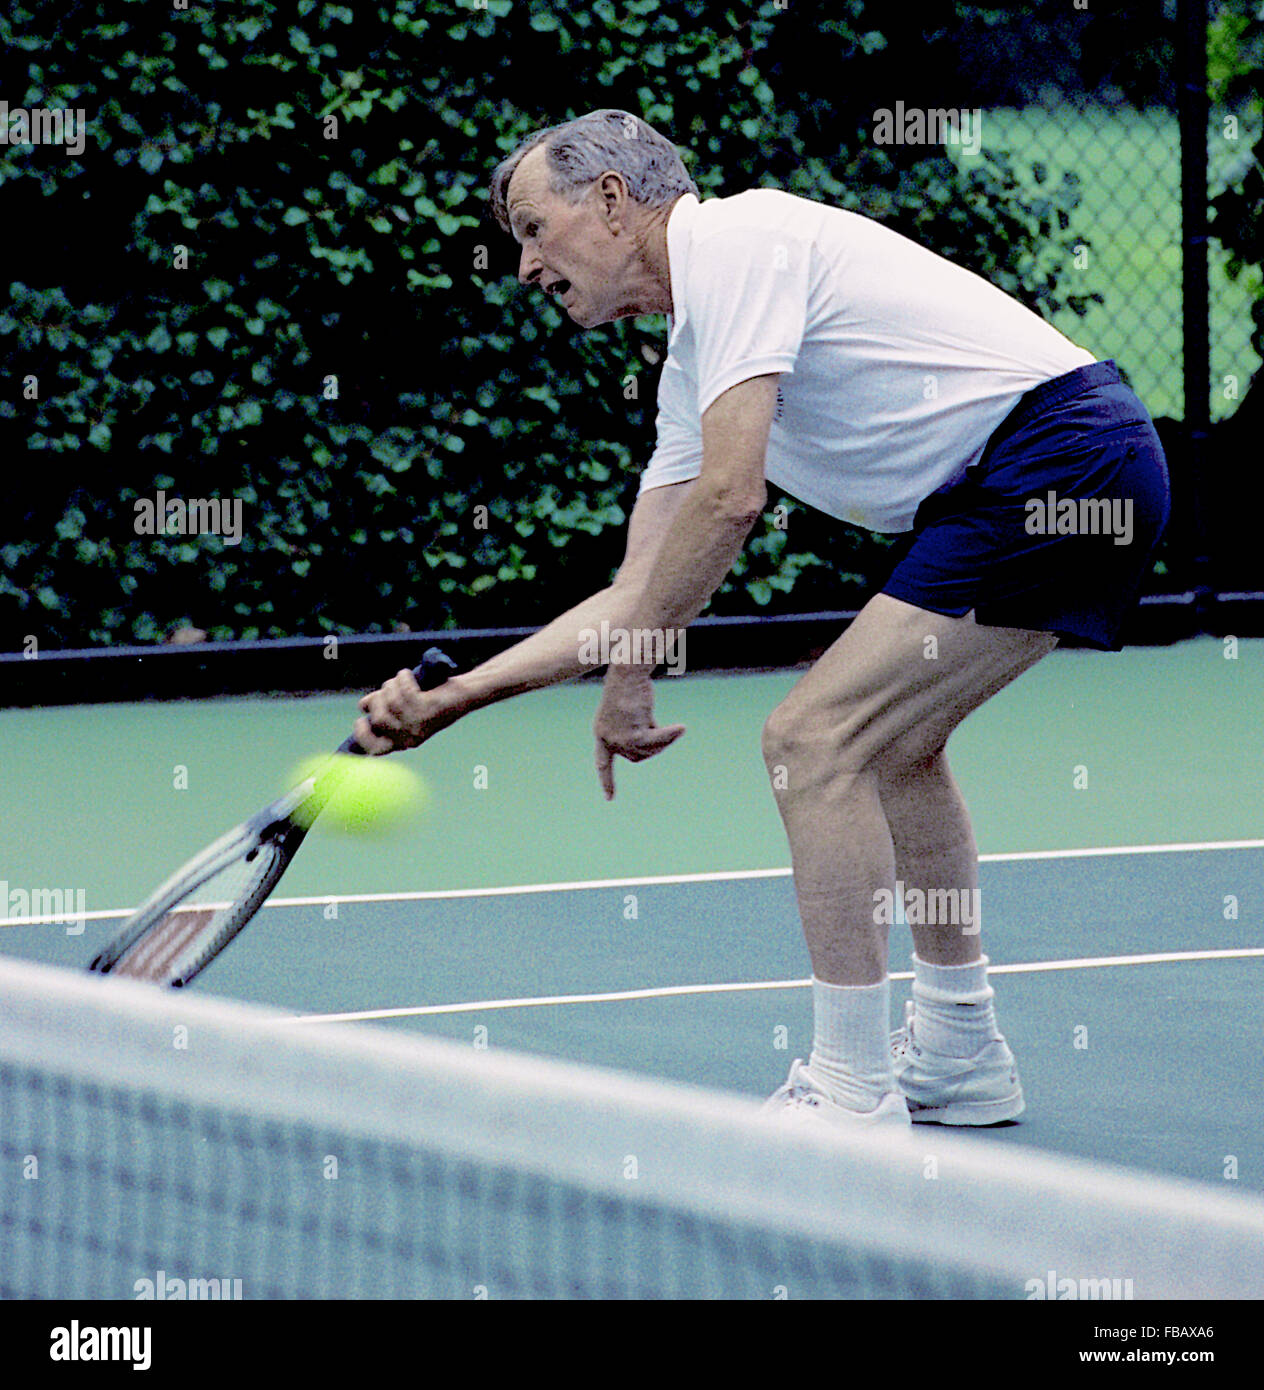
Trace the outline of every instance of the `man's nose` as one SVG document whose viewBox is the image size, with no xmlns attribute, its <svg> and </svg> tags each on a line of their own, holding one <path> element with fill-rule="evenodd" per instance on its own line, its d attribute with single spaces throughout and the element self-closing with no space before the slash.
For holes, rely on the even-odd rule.
<svg viewBox="0 0 1264 1390">
<path fill-rule="evenodd" d="M 542 268 L 542 261 L 531 248 L 523 247 L 518 275 L 520 283 L 527 284 L 537 278 Z"/>
</svg>

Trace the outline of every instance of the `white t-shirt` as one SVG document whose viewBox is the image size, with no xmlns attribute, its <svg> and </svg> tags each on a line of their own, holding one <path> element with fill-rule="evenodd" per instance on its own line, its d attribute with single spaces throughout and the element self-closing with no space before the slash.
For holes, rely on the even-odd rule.
<svg viewBox="0 0 1264 1390">
<path fill-rule="evenodd" d="M 766 459 L 768 481 L 825 512 L 876 532 L 908 531 L 920 501 L 977 462 L 988 438 L 1025 391 L 1096 359 L 989 282 L 865 217 L 768 188 L 703 202 L 687 194 L 674 205 L 666 228 L 674 315 L 669 316 L 668 354 L 658 387 L 657 446 L 641 477 L 640 491 L 697 477 L 702 465 L 701 415 L 724 391 L 753 376 L 782 373 Z"/>
</svg>

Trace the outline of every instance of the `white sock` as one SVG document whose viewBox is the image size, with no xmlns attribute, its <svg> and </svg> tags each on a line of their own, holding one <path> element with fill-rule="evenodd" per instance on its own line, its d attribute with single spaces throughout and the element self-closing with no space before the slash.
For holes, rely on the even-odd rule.
<svg viewBox="0 0 1264 1390">
<path fill-rule="evenodd" d="M 867 986 L 838 986 L 813 978 L 814 1046 L 807 1066 L 815 1079 L 836 1103 L 854 1111 L 869 1112 L 876 1108 L 885 1094 L 896 1089 L 889 1039 L 889 980 Z"/>
<path fill-rule="evenodd" d="M 912 993 L 915 1004 L 915 1034 L 918 1042 L 929 1051 L 944 1056 L 960 1058 L 973 1057 L 990 1041 L 999 1037 L 993 1005 L 994 992 L 987 981 L 988 957 L 965 965 L 947 966 L 926 962 L 913 954 L 914 980 Z"/>
</svg>

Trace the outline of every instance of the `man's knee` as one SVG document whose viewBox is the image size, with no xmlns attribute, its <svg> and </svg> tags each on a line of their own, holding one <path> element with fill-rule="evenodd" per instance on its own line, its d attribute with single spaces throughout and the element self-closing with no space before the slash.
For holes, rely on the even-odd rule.
<svg viewBox="0 0 1264 1390">
<path fill-rule="evenodd" d="M 775 707 L 766 719 L 762 734 L 762 749 L 765 762 L 771 772 L 775 766 L 800 761 L 813 741 L 808 720 L 797 702 L 788 698 Z"/>
<path fill-rule="evenodd" d="M 768 717 L 763 728 L 762 745 L 764 760 L 775 789 L 786 790 L 814 785 L 823 779 L 863 771 L 867 760 L 856 721 L 848 716 L 845 707 L 835 706 L 828 719 L 805 703 L 790 697 L 775 708 Z"/>
<path fill-rule="evenodd" d="M 767 717 L 762 730 L 761 743 L 764 760 L 770 772 L 778 764 L 784 762 L 789 753 L 790 743 L 793 736 L 792 722 L 784 711 L 784 705 L 778 705 Z"/>
<path fill-rule="evenodd" d="M 849 707 L 844 701 L 833 704 L 827 715 L 791 697 L 776 707 L 765 722 L 762 738 L 763 757 L 775 790 L 803 789 L 820 784 L 873 773 L 881 782 L 895 782 L 932 772 L 943 752 L 943 741 L 917 725 L 904 729 L 866 716 L 859 705 Z"/>
</svg>

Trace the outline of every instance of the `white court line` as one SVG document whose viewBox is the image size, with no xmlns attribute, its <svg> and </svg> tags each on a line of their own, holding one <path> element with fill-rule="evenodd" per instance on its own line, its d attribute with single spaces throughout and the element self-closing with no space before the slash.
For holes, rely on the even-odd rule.
<svg viewBox="0 0 1264 1390">
<path fill-rule="evenodd" d="M 527 884 L 492 887 L 280 898 L 268 899 L 263 908 L 277 908 L 387 902 L 453 900 L 546 893 L 586 891 L 636 887 L 783 878 L 791 876 L 790 867 Z M 1014 862 L 1167 853 L 1187 853 L 1223 850 L 1264 849 L 1264 838 L 1212 842 L 1195 842 L 980 854 L 980 863 Z M 128 917 L 133 909 L 114 909 L 54 916 L 0 918 L 0 927 L 99 920 Z"/>
<path fill-rule="evenodd" d="M 413 1006 L 331 1014 L 305 1015 L 281 1020 L 295 1024 L 345 1022 L 464 1013 L 585 1003 L 612 1002 L 720 993 L 739 993 L 774 990 L 808 988 L 813 982 L 809 979 L 670 986 L 621 991 L 476 1001 L 427 1006 Z M 1264 947 L 1157 953 L 1141 955 L 1115 956 L 989 966 L 989 974 L 1020 974 L 1178 962 L 1264 957 Z M 890 980 L 911 980 L 912 972 L 892 972 Z"/>
</svg>

